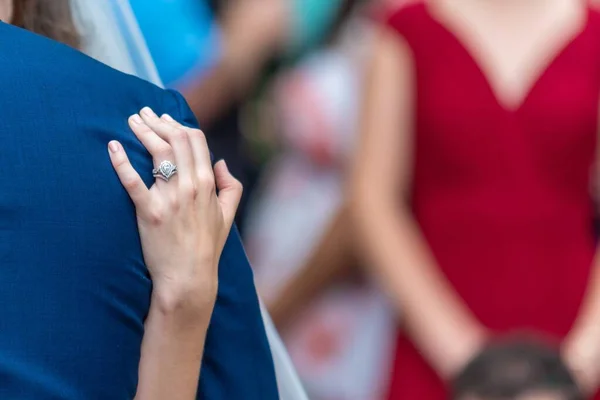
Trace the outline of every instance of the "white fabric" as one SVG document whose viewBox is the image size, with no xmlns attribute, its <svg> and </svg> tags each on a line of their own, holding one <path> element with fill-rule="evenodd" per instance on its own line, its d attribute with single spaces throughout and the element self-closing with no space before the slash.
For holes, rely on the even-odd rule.
<svg viewBox="0 0 600 400">
<path fill-rule="evenodd" d="M 162 87 L 160 79 L 153 61 L 149 53 L 130 6 L 128 0 L 71 0 L 77 24 L 83 37 L 84 49 L 87 54 L 120 71 L 143 78 Z"/>
<path fill-rule="evenodd" d="M 137 23 L 128 0 L 71 0 L 79 29 L 83 36 L 84 49 L 87 54 L 112 67 L 126 73 L 140 77 L 159 86 L 163 86 L 158 74 L 156 68 Z M 275 365 L 278 384 L 281 400 L 308 400 L 285 348 L 266 310 L 261 305 L 261 310 Z"/>
<path fill-rule="evenodd" d="M 302 385 L 285 347 L 267 311 L 261 302 L 261 310 L 270 345 L 277 376 L 279 395 L 281 400 L 309 400 Z"/>
</svg>

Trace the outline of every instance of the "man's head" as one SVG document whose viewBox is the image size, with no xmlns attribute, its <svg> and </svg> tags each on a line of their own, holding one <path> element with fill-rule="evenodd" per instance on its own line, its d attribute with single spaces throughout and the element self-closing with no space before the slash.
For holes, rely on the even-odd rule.
<svg viewBox="0 0 600 400">
<path fill-rule="evenodd" d="M 551 346 L 540 340 L 520 337 L 494 343 L 485 348 L 461 373 L 454 383 L 453 400 L 584 400 L 572 376 L 562 360 L 558 351 Z"/>
</svg>

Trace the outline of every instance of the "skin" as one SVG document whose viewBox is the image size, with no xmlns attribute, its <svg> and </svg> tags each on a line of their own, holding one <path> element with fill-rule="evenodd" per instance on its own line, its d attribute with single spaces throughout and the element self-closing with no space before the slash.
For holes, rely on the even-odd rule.
<svg viewBox="0 0 600 400">
<path fill-rule="evenodd" d="M 376 44 L 368 77 L 356 165 L 353 172 L 352 205 L 358 240 L 363 243 L 367 263 L 392 300 L 403 313 L 405 328 L 428 360 L 443 377 L 449 377 L 474 355 L 485 337 L 484 331 L 440 273 L 431 256 L 408 209 L 404 206 L 398 207 L 398 196 L 407 190 L 410 175 L 409 168 L 411 155 L 409 151 L 412 128 L 413 102 L 410 94 L 413 88 L 414 77 L 408 46 L 393 34 L 384 32 Z M 372 181 L 380 181 L 380 190 L 374 191 L 371 186 Z"/>
<path fill-rule="evenodd" d="M 153 282 L 152 300 L 142 345 L 137 400 L 170 399 L 195 399 L 207 329 L 216 299 L 218 284 L 218 261 L 232 224 L 242 191 L 240 183 L 232 177 L 223 161 L 212 168 L 208 147 L 203 133 L 199 130 L 183 127 L 166 114 L 160 118 L 149 107 L 128 119 L 131 129 L 153 157 L 156 166 L 163 160 L 173 160 L 179 171 L 168 183 L 159 179 L 148 189 L 137 172 L 133 169 L 121 144 L 113 140 L 109 145 L 110 159 L 120 180 L 135 204 L 144 257 Z"/>
<path fill-rule="evenodd" d="M 352 180 L 351 211 L 355 220 L 358 239 L 362 244 L 367 264 L 398 309 L 402 311 L 404 328 L 420 351 L 441 377 L 447 379 L 456 375 L 487 341 L 488 330 L 479 323 L 441 273 L 407 204 L 399 204 L 398 198 L 408 198 L 413 173 L 411 169 L 415 106 L 413 96 L 415 77 L 412 54 L 407 43 L 396 34 L 383 31 L 376 44 L 366 85 L 359 145 Z M 518 108 L 545 65 L 549 54 L 553 54 L 577 33 L 585 21 L 584 3 L 577 0 L 488 1 L 472 0 L 428 0 L 428 6 L 433 14 L 461 38 L 487 76 L 499 102 L 508 109 Z M 585 306 L 573 332 L 566 340 L 564 355 L 585 390 L 591 394 L 598 386 L 600 350 L 600 263 L 596 264 Z M 378 190 L 372 190 L 372 182 L 379 182 Z"/>
</svg>

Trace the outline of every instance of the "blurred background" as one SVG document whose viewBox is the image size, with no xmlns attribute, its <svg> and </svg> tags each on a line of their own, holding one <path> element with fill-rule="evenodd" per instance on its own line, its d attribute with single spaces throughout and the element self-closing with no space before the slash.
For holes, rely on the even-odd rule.
<svg viewBox="0 0 600 400">
<path fill-rule="evenodd" d="M 217 158 L 225 158 L 234 175 L 244 184 L 245 193 L 237 218 L 254 270 L 258 289 L 281 334 L 310 398 L 316 400 L 375 400 L 383 398 L 390 367 L 395 319 L 382 297 L 362 273 L 354 253 L 344 197 L 345 183 L 357 130 L 358 111 L 364 62 L 369 53 L 375 14 L 403 0 L 130 0 L 131 5 L 162 80 L 185 95 L 207 136 L 211 149 Z"/>
<path fill-rule="evenodd" d="M 600 11 L 593 8 L 597 0 L 480 1 L 476 0 L 81 0 L 0 0 L 0 12 L 15 5 L 13 23 L 76 47 L 118 69 L 182 92 L 195 114 L 217 160 L 222 158 L 246 189 L 236 218 L 253 268 L 258 291 L 284 341 L 310 400 L 442 399 L 452 392 L 456 399 L 583 399 L 582 391 L 592 394 L 600 385 L 600 305 L 600 279 L 590 271 L 598 265 L 599 200 L 597 131 L 600 57 Z M 82 13 L 77 27 L 70 22 L 70 4 Z M 301 391 L 293 378 L 290 392 Z"/>
</svg>

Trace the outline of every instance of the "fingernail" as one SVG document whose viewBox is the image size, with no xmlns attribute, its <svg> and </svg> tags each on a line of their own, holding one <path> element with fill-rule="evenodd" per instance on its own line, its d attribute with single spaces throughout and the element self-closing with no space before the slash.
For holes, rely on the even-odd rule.
<svg viewBox="0 0 600 400">
<path fill-rule="evenodd" d="M 108 146 L 110 151 L 113 153 L 115 153 L 119 151 L 119 147 L 120 147 L 117 141 L 111 141 Z"/>
<path fill-rule="evenodd" d="M 226 171 L 229 172 L 229 171 L 226 161 L 224 159 L 222 159 L 218 161 L 221 162 L 222 162 L 223 165 Z"/>
<path fill-rule="evenodd" d="M 144 107 L 140 112 L 149 117 L 156 117 L 156 115 L 152 110 L 152 109 L 148 107 Z"/>
<path fill-rule="evenodd" d="M 171 116 L 167 114 L 163 114 L 161 118 L 169 122 L 173 122 L 174 120 Z"/>
<path fill-rule="evenodd" d="M 143 120 L 141 118 L 138 114 L 135 114 L 131 116 L 131 121 L 136 124 L 143 124 Z"/>
</svg>

